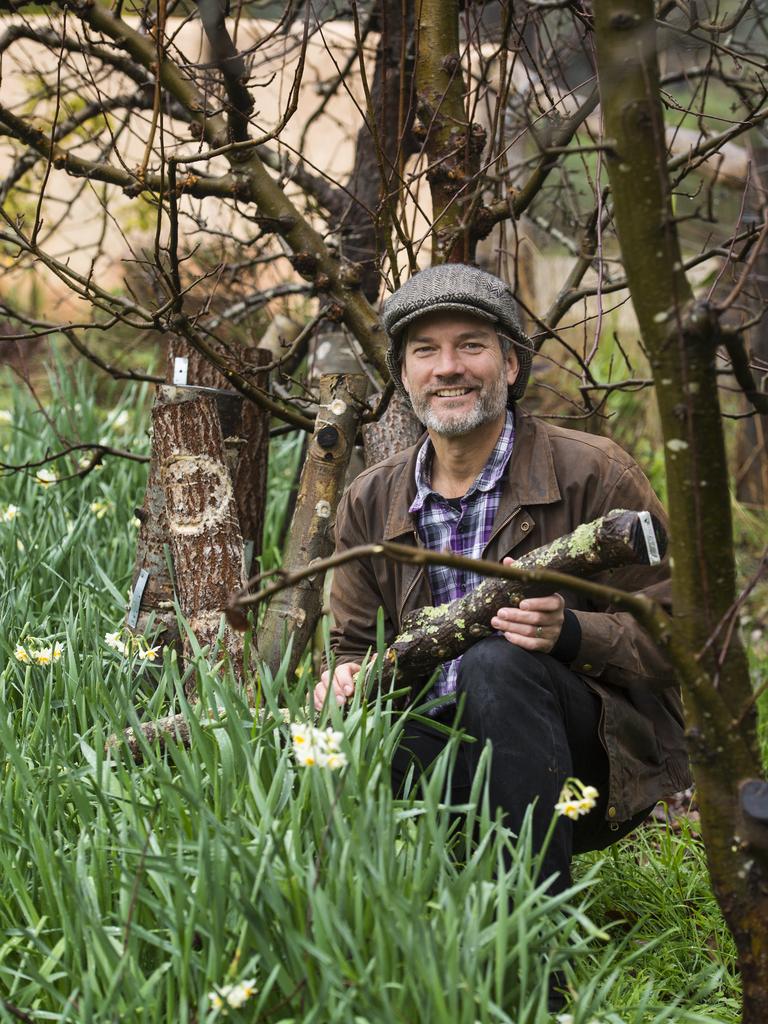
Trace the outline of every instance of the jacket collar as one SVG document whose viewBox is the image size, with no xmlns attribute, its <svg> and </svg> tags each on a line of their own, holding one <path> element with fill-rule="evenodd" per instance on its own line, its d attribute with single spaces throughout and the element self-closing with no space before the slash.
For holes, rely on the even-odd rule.
<svg viewBox="0 0 768 1024">
<path fill-rule="evenodd" d="M 529 506 L 555 503 L 562 498 L 555 471 L 549 435 L 545 424 L 516 407 L 515 414 L 515 439 L 513 452 L 505 474 L 500 503 L 496 519 L 500 523 L 515 510 Z M 417 443 L 405 452 L 401 472 L 397 475 L 383 540 L 393 540 L 406 534 L 415 535 L 414 524 L 409 509 L 416 495 L 415 469 L 418 452 L 426 437 L 425 433 Z"/>
</svg>

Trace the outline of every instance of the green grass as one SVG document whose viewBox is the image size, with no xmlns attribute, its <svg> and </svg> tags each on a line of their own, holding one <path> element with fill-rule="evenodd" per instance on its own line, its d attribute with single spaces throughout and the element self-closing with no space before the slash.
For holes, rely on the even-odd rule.
<svg viewBox="0 0 768 1024">
<path fill-rule="evenodd" d="M 505 873 L 501 854 L 513 841 L 488 812 L 481 779 L 470 805 L 450 808 L 443 797 L 456 743 L 451 744 L 425 788 L 394 802 L 387 781 L 387 764 L 401 724 L 382 699 L 334 719 L 349 766 L 337 772 L 298 768 L 277 704 L 282 678 L 259 677 L 264 715 L 253 717 L 229 678 L 210 668 L 202 654 L 197 663 L 202 708 L 214 711 L 212 722 L 193 716 L 194 749 L 146 750 L 143 764 L 133 765 L 122 749 L 105 756 L 105 738 L 140 719 L 185 709 L 182 677 L 172 654 L 159 668 L 126 663 L 103 640 L 122 620 L 136 537 L 132 510 L 141 500 L 146 467 L 111 459 L 100 472 L 44 489 L 27 473 L 0 478 L 0 507 L 18 505 L 17 519 L 0 525 L 0 1001 L 0 1022 L 18 1020 L 14 1007 L 37 1021 L 212 1021 L 222 1018 L 209 994 L 227 984 L 255 978 L 256 993 L 227 1019 L 327 1024 L 410 1022 L 544 1022 L 548 971 L 565 967 L 573 997 L 568 1009 L 575 1024 L 738 1020 L 732 948 L 708 885 L 700 843 L 694 834 L 649 830 L 604 854 L 579 859 L 574 886 L 562 898 L 546 895 L 524 833 Z M 61 370 L 53 405 L 62 431 L 146 449 L 147 394 L 142 388 L 112 389 L 110 414 L 90 403 L 90 379 Z M 32 402 L 20 399 L 0 437 L 8 463 L 25 461 L 59 444 Z M 273 553 L 298 444 L 289 437 L 273 453 L 266 551 Z M 17 640 L 30 634 L 66 645 L 63 659 L 50 667 L 22 664 L 12 656 Z M 310 679 L 305 675 L 287 699 L 292 717 L 303 718 Z M 102 519 L 90 510 L 94 500 L 108 505 Z"/>
</svg>

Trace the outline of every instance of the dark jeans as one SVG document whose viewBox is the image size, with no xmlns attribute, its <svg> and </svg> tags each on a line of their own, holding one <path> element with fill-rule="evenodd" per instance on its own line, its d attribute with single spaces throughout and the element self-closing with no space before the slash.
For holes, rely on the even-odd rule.
<svg viewBox="0 0 768 1024">
<path fill-rule="evenodd" d="M 480 756 L 488 740 L 492 747 L 489 788 L 492 809 L 502 808 L 504 824 L 517 834 L 528 806 L 536 799 L 533 815 L 533 838 L 537 847 L 541 845 L 565 779 L 573 776 L 598 789 L 597 807 L 576 822 L 560 817 L 543 862 L 543 878 L 558 872 L 550 891 L 559 892 L 570 884 L 570 862 L 573 853 L 602 848 L 627 833 L 643 820 L 650 808 L 626 822 L 609 824 L 605 818 L 608 796 L 609 760 L 599 737 L 601 700 L 580 677 L 550 655 L 529 653 L 496 635 L 474 645 L 462 658 L 458 681 L 458 693 L 461 716 L 457 724 L 478 742 L 461 743 L 452 780 L 452 798 L 456 801 L 466 800 Z M 395 792 L 400 793 L 406 776 L 414 762 L 418 773 L 426 771 L 447 743 L 445 734 L 418 722 L 409 722 L 392 762 L 392 782 Z M 450 725 L 456 721 L 457 709 L 452 707 L 441 712 L 438 721 Z"/>
</svg>

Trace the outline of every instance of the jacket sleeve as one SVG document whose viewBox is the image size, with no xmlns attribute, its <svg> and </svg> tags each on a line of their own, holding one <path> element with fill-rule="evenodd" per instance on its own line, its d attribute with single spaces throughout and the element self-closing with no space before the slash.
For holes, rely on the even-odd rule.
<svg viewBox="0 0 768 1024">
<path fill-rule="evenodd" d="M 331 645 L 338 663 L 353 661 L 360 662 L 371 647 L 375 650 L 377 618 L 382 601 L 372 558 L 358 558 L 335 568 L 330 593 L 330 607 L 334 623 L 331 629 Z M 339 553 L 355 546 L 376 542 L 366 525 L 359 502 L 354 499 L 354 488 L 350 488 L 342 498 L 338 507 L 335 529 L 335 551 Z M 393 630 L 385 625 L 385 632 L 389 636 Z"/>
<path fill-rule="evenodd" d="M 591 603 L 587 606 L 572 607 L 581 628 L 581 644 L 571 667 L 581 674 L 621 687 L 649 687 L 656 690 L 677 685 L 672 668 L 651 637 L 629 612 L 615 610 L 611 604 L 603 607 Z M 668 528 L 665 511 L 640 468 L 633 464 L 626 468 L 614 486 L 608 492 L 595 516 L 602 515 L 613 509 L 648 510 Z M 659 565 L 652 567 L 636 566 L 595 577 L 595 581 L 619 590 L 642 595 L 657 601 L 670 611 L 671 605 L 668 556 Z"/>
</svg>

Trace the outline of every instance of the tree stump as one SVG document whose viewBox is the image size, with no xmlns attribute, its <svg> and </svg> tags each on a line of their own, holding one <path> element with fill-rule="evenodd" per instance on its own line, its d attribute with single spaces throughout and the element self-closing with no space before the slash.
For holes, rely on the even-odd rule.
<svg viewBox="0 0 768 1024">
<path fill-rule="evenodd" d="M 222 624 L 222 614 L 232 590 L 243 586 L 245 580 L 243 541 L 216 397 L 164 387 L 160 389 L 160 400 L 153 412 L 153 427 L 159 467 L 159 475 L 165 499 L 165 511 L 179 604 L 200 644 L 215 647 Z M 243 677 L 243 636 L 225 625 L 222 644 L 238 677 Z M 183 637 L 183 652 L 188 658 L 190 651 L 190 638 Z M 192 682 L 186 696 L 197 699 Z"/>
</svg>

